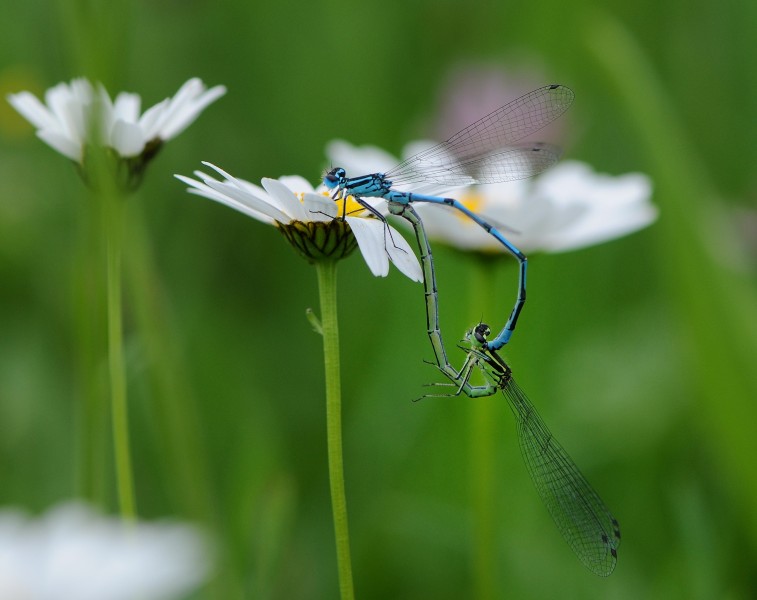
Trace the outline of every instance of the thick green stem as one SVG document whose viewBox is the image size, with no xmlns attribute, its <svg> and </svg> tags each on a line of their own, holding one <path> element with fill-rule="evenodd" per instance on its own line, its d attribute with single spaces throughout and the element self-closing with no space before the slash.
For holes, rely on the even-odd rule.
<svg viewBox="0 0 757 600">
<path fill-rule="evenodd" d="M 470 399 L 470 437 L 469 460 L 470 485 L 473 514 L 473 545 L 472 554 L 474 569 L 474 597 L 478 600 L 490 600 L 495 597 L 497 568 L 496 561 L 495 484 L 494 470 L 495 466 L 495 405 L 491 397 Z M 473 319 L 492 318 L 491 293 L 493 262 L 485 259 L 471 261 L 471 278 L 469 288 L 471 292 L 471 307 L 469 313 Z"/>
<path fill-rule="evenodd" d="M 122 302 L 121 287 L 121 255 L 123 224 L 122 220 L 124 199 L 118 194 L 106 194 L 107 258 L 108 353 L 111 400 L 111 412 L 118 495 L 120 511 L 124 519 L 133 520 L 136 515 L 129 437 L 126 372 L 123 350 Z"/>
<path fill-rule="evenodd" d="M 354 600 L 354 591 L 352 575 L 342 453 L 340 364 L 336 294 L 336 261 L 320 261 L 316 263 L 319 288 L 325 372 L 328 461 L 337 556 L 337 562 L 341 600 Z"/>
</svg>

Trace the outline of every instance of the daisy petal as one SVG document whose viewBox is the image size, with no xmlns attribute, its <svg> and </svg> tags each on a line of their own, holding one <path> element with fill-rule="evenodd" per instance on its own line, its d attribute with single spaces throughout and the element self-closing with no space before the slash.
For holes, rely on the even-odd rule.
<svg viewBox="0 0 757 600">
<path fill-rule="evenodd" d="M 261 221 L 271 224 L 275 221 L 288 223 L 288 217 L 260 199 L 246 196 L 242 202 L 239 189 L 234 191 L 240 196 L 235 197 L 208 184 L 177 174 L 176 178 L 190 186 L 188 191 L 226 205 Z M 220 182 L 210 179 L 210 181 L 218 185 L 224 185 Z"/>
<path fill-rule="evenodd" d="M 176 94 L 171 98 L 167 98 L 159 104 L 164 107 L 159 112 L 159 117 L 152 125 L 152 129 L 156 137 L 165 139 L 163 129 L 169 124 L 176 114 L 189 99 L 201 91 L 202 83 L 198 78 L 192 78 L 183 84 Z"/>
<path fill-rule="evenodd" d="M 87 120 L 86 108 L 73 98 L 62 94 L 53 95 L 55 104 L 51 107 L 59 122 L 59 130 L 69 138 L 78 141 L 82 143 L 86 142 L 86 134 Z"/>
<path fill-rule="evenodd" d="M 338 209 L 336 203 L 329 198 L 316 193 L 305 193 L 303 196 L 303 207 L 310 220 L 327 222 L 332 220 L 337 217 Z"/>
<path fill-rule="evenodd" d="M 164 114 L 169 104 L 169 100 L 166 99 L 161 102 L 151 107 L 139 118 L 139 123 L 144 133 L 145 140 L 152 140 L 158 137 L 159 127 L 164 118 Z"/>
<path fill-rule="evenodd" d="M 403 236 L 395 229 L 387 224 L 387 238 L 385 246 L 386 251 L 392 261 L 399 270 L 410 279 L 417 282 L 423 281 L 423 275 L 421 267 L 413 251 Z"/>
<path fill-rule="evenodd" d="M 224 182 L 219 182 L 213 179 L 208 179 L 204 182 L 217 192 L 235 202 L 264 214 L 282 223 L 288 223 L 292 221 L 292 218 L 270 202 L 270 199 L 267 200 L 259 198 L 240 189 L 232 184 Z"/>
<path fill-rule="evenodd" d="M 378 220 L 347 216 L 346 219 L 356 239 L 362 254 L 369 268 L 374 276 L 379 276 L 384 277 L 388 275 L 389 269 L 389 262 L 384 243 L 384 224 Z"/>
<path fill-rule="evenodd" d="M 633 210 L 615 211 L 611 214 L 609 210 L 605 212 L 604 219 L 598 214 L 593 215 L 593 218 L 583 220 L 576 226 L 545 241 L 544 249 L 555 253 L 578 249 L 589 246 L 598 244 L 628 235 L 653 223 L 658 218 L 658 210 L 653 204 L 636 206 Z"/>
<path fill-rule="evenodd" d="M 100 144 L 106 146 L 110 145 L 110 133 L 112 132 L 115 122 L 114 106 L 107 91 L 102 84 L 98 84 L 96 101 L 97 105 L 95 111 L 89 113 L 90 121 L 93 116 L 98 119 L 95 125 L 94 133 L 97 135 Z M 89 127 L 92 123 L 85 123 L 85 127 Z"/>
<path fill-rule="evenodd" d="M 303 206 L 292 190 L 278 180 L 267 178 L 263 178 L 261 182 L 264 188 L 286 213 L 289 214 L 292 220 L 301 221 L 306 221 L 308 220 Z"/>
<path fill-rule="evenodd" d="M 81 144 L 74 141 L 57 130 L 39 130 L 36 135 L 43 141 L 51 147 L 68 158 L 77 162 L 81 160 L 82 156 L 82 148 Z"/>
<path fill-rule="evenodd" d="M 123 120 L 129 123 L 137 123 L 139 119 L 141 100 L 139 94 L 120 92 L 116 98 L 114 104 L 114 118 Z"/>
<path fill-rule="evenodd" d="M 201 112 L 210 104 L 225 94 L 227 89 L 223 86 L 217 86 L 202 93 L 205 88 L 204 84 L 198 79 L 193 79 L 186 83 L 173 99 L 165 120 L 160 129 L 160 139 L 168 140 L 178 135 L 194 122 Z"/>
<path fill-rule="evenodd" d="M 50 111 L 65 133 L 68 134 L 72 133 L 67 126 L 67 116 L 68 108 L 75 99 L 66 83 L 60 83 L 59 84 L 45 91 L 45 102 Z"/>
<path fill-rule="evenodd" d="M 225 178 L 230 183 L 234 185 L 242 191 L 260 197 L 268 196 L 268 193 L 263 188 L 245 180 L 233 176 L 214 164 L 206 161 L 202 161 L 203 164 L 214 170 Z M 195 171 L 195 174 L 202 178 L 204 180 L 210 177 L 209 176 L 199 171 Z"/>
<path fill-rule="evenodd" d="M 224 205 L 264 223 L 271 225 L 275 225 L 277 221 L 269 216 L 254 210 L 232 199 L 216 192 L 210 188 L 203 190 L 192 188 L 188 188 L 187 192 L 191 194 L 204 197 Z"/>
<path fill-rule="evenodd" d="M 146 140 L 144 140 L 141 128 L 137 124 L 118 119 L 115 123 L 110 134 L 110 145 L 117 151 L 120 156 L 127 157 L 131 157 L 139 155 L 144 148 Z"/>
<path fill-rule="evenodd" d="M 555 223 L 550 234 L 545 236 L 544 248 L 553 252 L 567 251 L 601 243 L 633 232 L 649 225 L 657 218 L 657 208 L 650 202 L 652 182 L 644 175 L 636 173 L 617 176 L 595 173 L 588 165 L 575 161 L 565 161 L 540 177 L 535 187 L 534 196 L 549 198 L 555 211 L 561 211 L 564 216 L 573 208 L 571 212 L 575 217 L 571 220 L 563 219 L 561 223 Z"/>
<path fill-rule="evenodd" d="M 214 170 L 225 178 L 229 181 L 236 184 L 237 183 L 237 179 L 231 175 L 221 168 L 207 161 L 202 161 L 202 164 Z M 196 171 L 197 174 L 202 172 Z M 203 176 L 207 177 L 206 175 L 202 174 Z"/>
<path fill-rule="evenodd" d="M 8 102 L 26 119 L 37 128 L 43 130 L 53 130 L 61 128 L 58 121 L 41 101 L 35 96 L 28 92 L 24 91 L 17 94 L 12 94 L 7 96 Z"/>
</svg>

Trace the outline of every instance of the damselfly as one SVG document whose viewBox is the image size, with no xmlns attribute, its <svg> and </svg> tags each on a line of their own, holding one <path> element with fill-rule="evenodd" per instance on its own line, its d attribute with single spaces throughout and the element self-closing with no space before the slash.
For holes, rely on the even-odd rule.
<svg viewBox="0 0 757 600">
<path fill-rule="evenodd" d="M 614 570 L 620 538 L 620 531 L 618 523 L 567 453 L 555 439 L 525 394 L 512 378 L 512 371 L 501 356 L 486 343 L 490 328 L 482 323 L 465 334 L 466 358 L 459 371 L 449 363 L 439 324 L 438 298 L 433 258 L 422 221 L 410 204 L 389 206 L 393 213 L 408 220 L 413 227 L 419 248 L 424 274 L 424 285 L 428 333 L 434 353 L 436 366 L 451 382 L 446 385 L 455 387 L 453 392 L 443 396 L 457 396 L 464 394 L 472 398 L 491 396 L 501 391 L 507 399 L 516 421 L 519 443 L 524 461 L 537 491 L 550 513 L 558 529 L 583 564 L 598 576 L 608 576 Z M 482 375 L 483 383 L 474 385 L 472 378 L 475 373 Z"/>
<path fill-rule="evenodd" d="M 394 188 L 423 183 L 447 187 L 511 181 L 526 178 L 538 173 L 555 163 L 559 157 L 559 151 L 556 147 L 541 143 L 516 144 L 541 129 L 564 113 L 573 101 L 574 93 L 567 87 L 554 84 L 537 89 L 503 106 L 455 134 L 447 140 L 409 158 L 385 173 L 376 173 L 349 178 L 344 168 L 336 167 L 327 172 L 323 181 L 335 200 L 351 195 L 364 207 L 380 218 L 384 217 L 362 198 L 377 197 L 386 199 L 390 204 L 407 205 L 413 202 L 429 203 L 452 207 L 463 213 L 499 241 L 519 261 L 519 283 L 515 304 L 503 330 L 486 345 L 496 351 L 509 341 L 526 298 L 527 258 L 496 228 L 456 199 L 402 191 Z"/>
<path fill-rule="evenodd" d="M 507 400 L 515 418 L 520 449 L 525 464 L 538 493 L 562 535 L 582 563 L 595 574 L 603 577 L 612 574 L 617 561 L 617 551 L 621 538 L 619 524 L 568 454 L 554 437 L 526 395 L 513 378 L 511 369 L 497 352 L 486 347 L 486 338 L 490 330 L 486 324 L 481 323 L 464 336 L 469 346 L 466 359 L 454 382 L 445 385 L 458 386 L 452 395 L 486 396 L 501 390 Z M 470 385 L 471 376 L 477 372 L 483 374 L 485 384 L 476 386 Z"/>
</svg>

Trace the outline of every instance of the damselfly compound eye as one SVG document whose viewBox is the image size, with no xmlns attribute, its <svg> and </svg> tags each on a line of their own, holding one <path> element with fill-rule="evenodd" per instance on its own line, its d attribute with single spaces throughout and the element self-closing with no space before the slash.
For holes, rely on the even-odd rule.
<svg viewBox="0 0 757 600">
<path fill-rule="evenodd" d="M 342 168 L 334 168 L 329 171 L 324 175 L 323 180 L 324 185 L 328 188 L 332 189 L 336 187 L 344 180 L 346 175 L 346 171 Z"/>
<path fill-rule="evenodd" d="M 481 323 L 476 326 L 474 332 L 474 336 L 477 341 L 482 344 L 486 343 L 487 337 L 491 332 L 490 328 L 486 323 Z"/>
</svg>

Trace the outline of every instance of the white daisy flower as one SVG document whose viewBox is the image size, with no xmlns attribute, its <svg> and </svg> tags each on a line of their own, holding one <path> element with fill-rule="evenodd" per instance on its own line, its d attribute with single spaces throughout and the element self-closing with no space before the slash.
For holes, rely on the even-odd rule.
<svg viewBox="0 0 757 600">
<path fill-rule="evenodd" d="M 8 600 L 121 600 L 166 600 L 183 597 L 198 586 L 208 577 L 211 563 L 206 545 L 198 531 L 187 525 L 163 523 L 145 523 L 125 524 L 118 519 L 104 516 L 83 504 L 71 503 L 54 508 L 38 518 L 33 518 L 20 511 L 7 509 L 0 511 L 0 598 Z"/>
<path fill-rule="evenodd" d="M 227 92 L 223 85 L 207 89 L 200 79 L 194 78 L 186 82 L 172 98 L 167 98 L 141 114 L 141 99 L 139 94 L 120 92 L 113 101 L 100 83 L 94 86 L 85 78 L 77 78 L 68 83 L 60 83 L 46 91 L 44 105 L 36 96 L 26 91 L 7 96 L 9 103 L 36 128 L 38 137 L 50 146 L 83 167 L 85 163 L 89 144 L 109 149 L 116 158 L 127 162 L 130 179 L 138 179 L 147 163 L 158 151 L 164 142 L 175 137 L 187 128 L 207 106 Z"/>
<path fill-rule="evenodd" d="M 657 218 L 658 210 L 651 202 L 652 185 L 648 177 L 639 173 L 616 176 L 595 173 L 589 165 L 576 161 L 564 161 L 532 179 L 458 189 L 451 195 L 503 231 L 509 240 L 524 253 L 541 252 L 563 252 L 604 242 L 633 232 L 649 225 Z M 417 209 L 422 216 L 428 236 L 462 250 L 490 253 L 507 251 L 492 236 L 457 211 L 419 203 Z M 400 162 L 381 150 L 372 146 L 354 147 L 343 141 L 333 141 L 327 147 L 327 154 L 334 164 L 345 167 L 354 175 L 385 171 Z M 404 155 L 409 156 L 419 151 L 419 142 L 408 146 Z"/>
<path fill-rule="evenodd" d="M 371 272 L 376 276 L 387 276 L 390 259 L 403 274 L 415 281 L 422 282 L 422 271 L 414 253 L 400 233 L 365 210 L 350 197 L 345 201 L 334 202 L 325 191 L 315 190 L 307 180 L 298 176 L 287 176 L 276 179 L 262 178 L 262 187 L 232 176 L 216 166 L 204 161 L 206 166 L 216 171 L 224 180 L 219 180 L 200 171 L 194 173 L 197 180 L 180 175 L 175 176 L 189 186 L 188 191 L 224 204 L 260 221 L 277 227 L 305 258 L 312 262 L 320 260 L 338 260 L 350 254 L 357 244 Z"/>
</svg>

